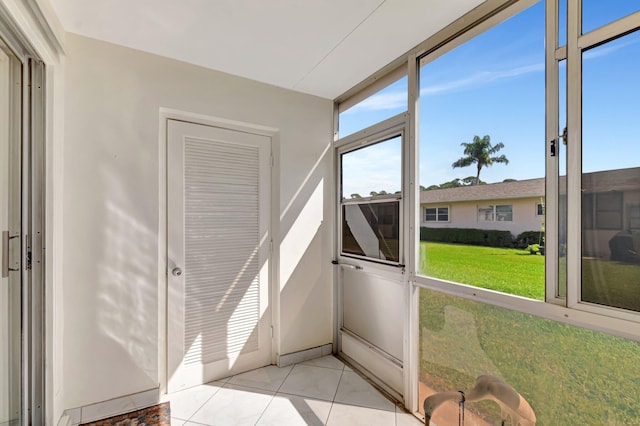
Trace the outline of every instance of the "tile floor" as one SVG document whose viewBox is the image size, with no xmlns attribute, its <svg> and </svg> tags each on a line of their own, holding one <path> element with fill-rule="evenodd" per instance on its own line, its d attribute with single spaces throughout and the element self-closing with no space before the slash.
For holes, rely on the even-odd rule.
<svg viewBox="0 0 640 426">
<path fill-rule="evenodd" d="M 171 402 L 171 426 L 227 425 L 231 426 L 248 425 L 324 425 L 419 426 L 423 423 L 413 416 L 402 411 L 367 382 L 336 358 L 331 355 L 281 368 L 269 366 L 168 395 L 163 399 Z"/>
</svg>

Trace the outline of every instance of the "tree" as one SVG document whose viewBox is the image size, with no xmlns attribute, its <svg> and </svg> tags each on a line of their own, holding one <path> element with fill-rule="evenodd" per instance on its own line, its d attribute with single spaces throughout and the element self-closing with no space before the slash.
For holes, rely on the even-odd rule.
<svg viewBox="0 0 640 426">
<path fill-rule="evenodd" d="M 463 186 L 459 178 L 456 178 L 451 181 L 447 182 L 446 182 L 440 185 L 440 188 L 456 188 L 462 186 Z"/>
<path fill-rule="evenodd" d="M 476 184 L 476 179 L 477 178 L 473 176 L 470 176 L 466 177 L 461 180 L 464 187 L 465 186 L 471 186 Z M 479 180 L 477 183 L 479 185 L 483 185 L 487 183 L 485 181 Z"/>
<path fill-rule="evenodd" d="M 495 163 L 499 163 L 508 164 L 508 160 L 505 155 L 495 156 L 495 154 L 505 146 L 501 142 L 492 147 L 489 134 L 482 137 L 475 135 L 471 143 L 462 142 L 461 144 L 464 148 L 464 153 L 465 157 L 462 157 L 452 164 L 452 168 L 466 167 L 476 163 L 477 172 L 474 185 L 478 185 L 480 181 L 479 177 L 482 168 L 490 166 Z"/>
</svg>

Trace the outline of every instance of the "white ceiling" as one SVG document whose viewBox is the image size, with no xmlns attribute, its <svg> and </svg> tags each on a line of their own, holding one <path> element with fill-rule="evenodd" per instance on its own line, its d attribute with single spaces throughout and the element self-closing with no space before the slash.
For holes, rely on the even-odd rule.
<svg viewBox="0 0 640 426">
<path fill-rule="evenodd" d="M 164 56 L 278 86 L 331 99 L 340 95 L 485 0 L 50 0 L 66 31 Z"/>
</svg>

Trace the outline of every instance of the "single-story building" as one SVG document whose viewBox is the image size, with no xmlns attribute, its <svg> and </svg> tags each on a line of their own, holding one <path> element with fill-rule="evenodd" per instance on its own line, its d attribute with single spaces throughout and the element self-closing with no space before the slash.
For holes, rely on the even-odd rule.
<svg viewBox="0 0 640 426">
<path fill-rule="evenodd" d="M 421 226 L 436 228 L 468 228 L 510 231 L 514 237 L 525 231 L 539 231 L 544 225 L 544 207 L 545 183 L 544 178 L 498 183 L 474 186 L 469 186 L 421 191 L 420 199 L 421 207 Z"/>
<path fill-rule="evenodd" d="M 421 226 L 433 228 L 467 228 L 510 231 L 515 237 L 522 232 L 544 230 L 545 183 L 543 178 L 527 180 L 421 191 L 420 201 Z M 640 168 L 630 168 L 588 173 L 583 174 L 582 181 L 583 201 L 582 216 L 583 231 L 582 252 L 583 256 L 606 258 L 611 257 L 610 242 L 614 236 L 625 234 L 630 236 L 640 230 Z M 566 241 L 566 200 L 560 191 L 560 242 Z M 565 179 L 561 176 L 560 187 L 564 187 Z"/>
</svg>

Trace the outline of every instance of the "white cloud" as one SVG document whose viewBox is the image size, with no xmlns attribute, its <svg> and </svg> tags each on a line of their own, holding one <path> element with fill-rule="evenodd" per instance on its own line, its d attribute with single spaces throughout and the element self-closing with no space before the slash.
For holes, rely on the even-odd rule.
<svg viewBox="0 0 640 426">
<path fill-rule="evenodd" d="M 404 110 L 407 106 L 407 95 L 406 91 L 398 91 L 396 92 L 389 92 L 376 94 L 368 98 L 346 111 L 345 114 L 372 111 L 380 111 L 396 109 Z"/>
<path fill-rule="evenodd" d="M 516 77 L 544 70 L 544 63 L 535 64 L 498 71 L 482 71 L 465 78 L 450 81 L 425 87 L 421 91 L 421 95 L 427 95 L 447 92 L 464 88 L 468 88 L 485 84 L 506 78 Z M 346 114 L 363 113 L 377 111 L 397 110 L 401 111 L 407 108 L 407 91 L 395 91 L 375 94 L 344 112 Z"/>
<path fill-rule="evenodd" d="M 639 43 L 640 39 L 636 38 L 632 38 L 624 41 L 618 41 L 600 46 L 586 51 L 583 54 L 583 60 L 587 60 L 607 55 L 625 47 Z"/>
<path fill-rule="evenodd" d="M 420 95 L 427 95 L 447 92 L 464 88 L 468 88 L 485 84 L 506 78 L 516 77 L 536 72 L 544 71 L 544 63 L 539 63 L 498 71 L 480 71 L 468 77 L 429 86 L 422 89 Z"/>
</svg>

